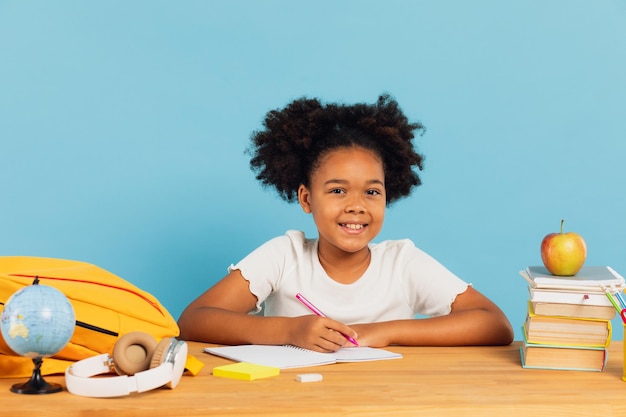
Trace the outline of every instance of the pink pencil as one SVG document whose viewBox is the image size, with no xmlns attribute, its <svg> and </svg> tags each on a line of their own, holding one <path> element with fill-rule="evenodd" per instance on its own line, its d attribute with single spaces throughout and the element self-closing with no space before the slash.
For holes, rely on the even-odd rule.
<svg viewBox="0 0 626 417">
<path fill-rule="evenodd" d="M 326 315 L 320 311 L 320 310 L 307 300 L 304 296 L 299 293 L 297 295 L 296 293 L 296 298 L 301 302 L 310 310 L 315 314 L 321 317 L 326 317 Z M 347 340 L 356 346 L 359 346 L 357 341 L 353 338 L 343 333 L 341 333 Z"/>
</svg>

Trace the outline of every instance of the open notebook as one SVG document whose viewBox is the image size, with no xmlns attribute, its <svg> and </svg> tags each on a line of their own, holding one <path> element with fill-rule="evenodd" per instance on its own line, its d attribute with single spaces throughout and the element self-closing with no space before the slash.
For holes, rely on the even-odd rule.
<svg viewBox="0 0 626 417">
<path fill-rule="evenodd" d="M 323 365 L 341 362 L 359 362 L 402 358 L 400 354 L 377 348 L 365 347 L 346 347 L 332 353 L 321 353 L 289 345 L 278 346 L 274 345 L 238 345 L 236 346 L 206 347 L 204 352 L 240 362 L 246 362 L 285 369 Z"/>
</svg>

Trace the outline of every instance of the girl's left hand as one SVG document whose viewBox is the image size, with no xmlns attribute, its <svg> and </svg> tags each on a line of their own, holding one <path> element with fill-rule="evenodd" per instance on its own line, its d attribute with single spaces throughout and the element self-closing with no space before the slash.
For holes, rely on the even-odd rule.
<svg viewBox="0 0 626 417">
<path fill-rule="evenodd" d="M 360 324 L 350 325 L 350 327 L 358 333 L 358 337 L 357 341 L 359 346 L 380 347 L 384 347 L 389 345 L 388 339 L 386 336 L 385 327 L 379 323 L 371 323 L 369 324 Z M 352 343 L 346 340 L 344 347 L 355 347 Z"/>
</svg>

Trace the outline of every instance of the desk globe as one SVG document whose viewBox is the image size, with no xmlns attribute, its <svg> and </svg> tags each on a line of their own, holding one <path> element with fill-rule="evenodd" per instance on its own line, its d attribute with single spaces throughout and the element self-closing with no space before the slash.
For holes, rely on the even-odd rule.
<svg viewBox="0 0 626 417">
<path fill-rule="evenodd" d="M 10 391 L 21 394 L 44 394 L 62 391 L 62 385 L 54 383 L 48 383 L 42 378 L 40 370 L 43 358 L 52 356 L 65 347 L 73 335 L 75 323 L 75 314 L 72 306 L 67 298 L 61 291 L 49 286 L 40 285 L 37 276 L 32 285 L 22 288 L 11 295 L 6 303 L 0 319 L 0 327 L 2 335 L 7 345 L 18 354 L 32 359 L 34 366 L 33 374 L 27 383 L 13 385 Z"/>
</svg>

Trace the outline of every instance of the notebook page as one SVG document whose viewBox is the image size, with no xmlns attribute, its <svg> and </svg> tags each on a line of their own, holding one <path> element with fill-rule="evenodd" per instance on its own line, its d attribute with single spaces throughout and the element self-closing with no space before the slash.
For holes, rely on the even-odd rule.
<svg viewBox="0 0 626 417">
<path fill-rule="evenodd" d="M 236 361 L 275 367 L 282 369 L 305 367 L 331 364 L 336 362 L 335 357 L 331 354 L 327 354 L 291 346 L 259 345 L 239 345 L 235 346 L 208 347 L 204 349 L 204 352 L 212 354 Z"/>
<path fill-rule="evenodd" d="M 351 347 L 343 348 L 333 353 L 321 353 L 289 345 L 280 346 L 270 345 L 238 345 L 236 346 L 206 347 L 204 352 L 240 362 L 246 362 L 285 369 L 324 365 L 339 362 L 357 362 L 381 360 L 402 358 L 401 354 L 378 348 L 364 347 Z"/>
<path fill-rule="evenodd" d="M 333 355 L 337 362 L 355 362 L 370 361 L 402 358 L 401 354 L 378 348 L 364 347 L 344 347 L 333 353 Z"/>
</svg>

